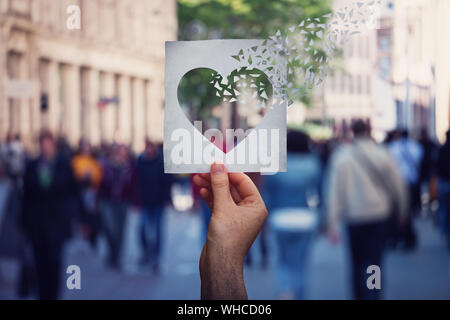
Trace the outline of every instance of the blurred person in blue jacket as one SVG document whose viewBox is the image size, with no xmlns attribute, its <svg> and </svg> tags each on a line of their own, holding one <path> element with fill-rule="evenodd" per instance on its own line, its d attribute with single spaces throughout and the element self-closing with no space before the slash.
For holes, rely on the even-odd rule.
<svg viewBox="0 0 450 320">
<path fill-rule="evenodd" d="M 0 157 L 0 239 L 5 240 L 10 240 L 8 239 L 4 239 L 4 227 L 7 213 L 11 212 L 11 202 L 10 197 L 11 199 L 12 186 L 9 180 L 6 175 L 4 164 Z M 1 248 L 3 244 L 7 244 L 7 242 L 3 241 L 0 246 Z M 2 256 L 2 251 L 0 248 L 0 256 Z"/>
<path fill-rule="evenodd" d="M 277 247 L 277 277 L 279 297 L 283 299 L 303 299 L 305 294 L 308 258 L 314 234 L 317 228 L 318 220 L 317 212 L 309 207 L 315 207 L 319 191 L 321 166 L 319 157 L 310 150 L 310 139 L 304 132 L 290 131 L 287 136 L 287 172 L 263 177 L 263 189 L 264 197 L 269 213 L 269 226 L 274 231 Z"/>
<path fill-rule="evenodd" d="M 134 196 L 135 184 L 133 180 L 134 174 L 134 168 L 129 149 L 124 145 L 112 145 L 109 156 L 103 160 L 103 175 L 99 190 L 99 208 L 101 229 L 105 236 L 109 247 L 108 265 L 113 269 L 120 270 L 121 262 L 122 244 L 128 207 Z"/>
<path fill-rule="evenodd" d="M 159 272 L 162 235 L 162 223 L 164 207 L 171 203 L 171 176 L 164 174 L 164 163 L 162 154 L 152 142 L 146 141 L 145 151 L 138 157 L 136 175 L 137 173 L 138 201 L 142 213 L 141 236 L 144 251 L 142 263 L 147 264 L 152 268 L 155 273 Z"/>
<path fill-rule="evenodd" d="M 399 237 L 406 250 L 410 250 L 416 248 L 417 244 L 417 236 L 412 223 L 413 216 L 420 211 L 421 203 L 421 193 L 420 189 L 421 169 L 424 153 L 423 147 L 417 142 L 410 137 L 407 130 L 400 130 L 395 136 L 393 141 L 389 146 L 389 150 L 397 165 L 399 172 L 408 186 L 409 190 L 409 213 L 406 218 L 405 223 L 405 228 Z"/>
</svg>

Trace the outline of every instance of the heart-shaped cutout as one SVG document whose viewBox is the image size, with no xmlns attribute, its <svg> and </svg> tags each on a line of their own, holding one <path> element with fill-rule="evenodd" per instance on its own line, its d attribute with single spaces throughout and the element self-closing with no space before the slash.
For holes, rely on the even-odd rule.
<svg viewBox="0 0 450 320">
<path fill-rule="evenodd" d="M 242 137 L 236 140 L 236 136 L 227 134 L 228 129 L 236 130 L 241 129 L 247 133 L 257 126 L 266 113 L 266 108 L 272 105 L 273 87 L 265 72 L 255 68 L 242 67 L 233 71 L 225 77 L 214 70 L 207 68 L 197 68 L 186 73 L 182 78 L 178 86 L 178 101 L 187 118 L 193 123 L 201 120 L 201 132 L 203 136 L 208 129 L 218 129 L 223 134 L 222 145 L 213 140 L 209 140 L 226 154 L 246 137 Z M 234 141 L 229 141 L 230 137 Z"/>
</svg>

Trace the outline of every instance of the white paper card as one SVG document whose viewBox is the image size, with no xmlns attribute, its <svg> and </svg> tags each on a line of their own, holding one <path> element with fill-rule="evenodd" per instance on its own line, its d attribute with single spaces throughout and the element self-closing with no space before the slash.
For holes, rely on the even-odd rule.
<svg viewBox="0 0 450 320">
<path fill-rule="evenodd" d="M 286 171 L 286 112 L 287 104 L 281 96 L 273 96 L 274 104 L 265 108 L 265 114 L 256 127 L 249 131 L 244 139 L 228 152 L 224 153 L 211 142 L 210 136 L 205 132 L 201 133 L 201 123 L 195 121 L 196 127 L 185 114 L 178 100 L 178 85 L 185 74 L 194 69 L 201 68 L 208 68 L 216 71 L 225 79 L 232 72 L 244 67 L 253 68 L 248 61 L 239 61 L 232 57 L 242 49 L 248 50 L 262 44 L 264 40 L 209 40 L 207 41 L 166 42 L 165 89 L 164 146 L 164 157 L 165 173 L 198 173 L 209 172 L 211 163 L 215 161 L 224 163 L 229 172 L 252 172 L 273 173 Z M 255 107 L 248 104 L 248 108 Z"/>
</svg>

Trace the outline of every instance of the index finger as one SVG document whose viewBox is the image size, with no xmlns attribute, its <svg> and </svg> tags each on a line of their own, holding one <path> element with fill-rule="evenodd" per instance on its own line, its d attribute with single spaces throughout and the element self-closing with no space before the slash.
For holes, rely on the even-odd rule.
<svg viewBox="0 0 450 320">
<path fill-rule="evenodd" d="M 243 199 L 251 197 L 256 197 L 260 198 L 261 197 L 259 191 L 256 186 L 253 182 L 246 174 L 242 173 L 229 173 L 229 178 L 230 182 L 236 189 L 239 194 Z"/>
</svg>

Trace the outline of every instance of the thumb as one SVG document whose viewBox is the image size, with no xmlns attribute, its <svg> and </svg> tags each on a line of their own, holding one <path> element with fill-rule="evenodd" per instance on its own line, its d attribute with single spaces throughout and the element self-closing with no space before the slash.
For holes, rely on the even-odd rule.
<svg viewBox="0 0 450 320">
<path fill-rule="evenodd" d="M 232 201 L 229 184 L 229 179 L 224 165 L 222 164 L 213 163 L 211 167 L 211 184 L 213 195 L 214 206 L 220 206 L 228 203 Z"/>
</svg>

